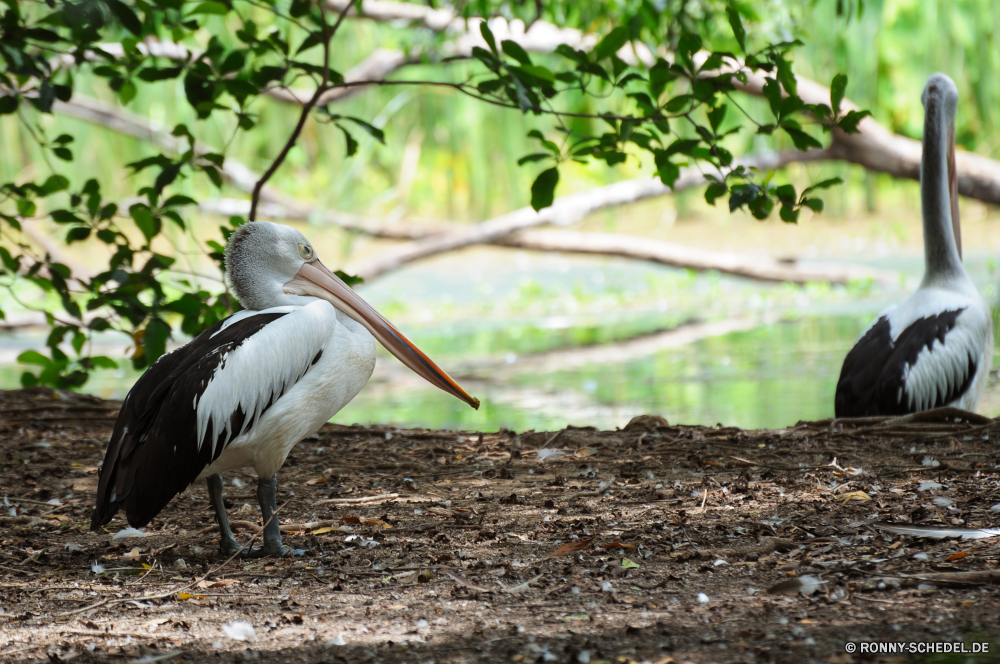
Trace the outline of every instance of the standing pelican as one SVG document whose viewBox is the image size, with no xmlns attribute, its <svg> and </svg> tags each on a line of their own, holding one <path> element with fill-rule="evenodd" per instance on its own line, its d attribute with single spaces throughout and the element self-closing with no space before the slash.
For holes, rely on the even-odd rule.
<svg viewBox="0 0 1000 664">
<path fill-rule="evenodd" d="M 231 555 L 241 550 L 230 528 L 222 497 L 222 471 L 252 466 L 258 474 L 257 496 L 265 526 L 263 547 L 242 553 L 248 557 L 285 555 L 276 514 L 276 473 L 293 447 L 344 407 L 367 383 L 375 365 L 375 339 L 418 375 L 477 409 L 480 402 L 465 391 L 400 332 L 322 264 L 308 240 L 294 228 L 267 222 L 246 223 L 232 235 L 226 253 L 228 283 L 244 309 L 210 328 L 184 346 L 159 358 L 137 381 L 123 403 L 102 467 L 91 530 L 104 526 L 122 506 L 131 525 L 140 528 L 152 520 L 171 499 L 197 479 L 206 477 L 209 496 L 220 526 L 222 554 Z"/>
<path fill-rule="evenodd" d="M 846 357 L 836 391 L 835 408 L 836 417 L 848 417 L 907 414 L 945 406 L 974 410 L 983 393 L 992 360 L 993 338 L 991 312 L 962 266 L 954 135 L 958 95 L 954 82 L 943 73 L 931 75 L 921 96 L 925 111 L 920 185 L 925 255 L 925 275 L 918 290 L 897 307 L 888 309 L 872 323 Z"/>
</svg>

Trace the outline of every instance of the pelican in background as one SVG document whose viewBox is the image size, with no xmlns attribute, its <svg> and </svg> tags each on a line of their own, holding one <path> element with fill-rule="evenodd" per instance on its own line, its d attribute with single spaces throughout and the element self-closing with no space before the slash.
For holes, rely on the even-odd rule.
<svg viewBox="0 0 1000 664">
<path fill-rule="evenodd" d="M 213 326 L 182 347 L 161 357 L 140 377 L 123 402 L 102 467 L 91 530 L 100 529 L 122 507 L 131 526 L 144 527 L 177 495 L 197 479 L 206 478 L 209 497 L 219 522 L 222 554 L 233 555 L 242 550 L 232 534 L 222 496 L 222 471 L 252 466 L 258 474 L 257 496 L 265 526 L 263 547 L 241 552 L 245 557 L 280 556 L 290 553 L 282 544 L 276 513 L 276 473 L 298 441 L 316 431 L 354 397 L 370 379 L 375 363 L 375 338 L 410 369 L 438 387 L 478 409 L 479 400 L 472 397 L 391 324 L 320 262 L 310 242 L 292 227 L 266 222 L 244 224 L 232 236 L 226 251 L 227 281 L 244 309 Z"/>
<path fill-rule="evenodd" d="M 853 417 L 908 414 L 945 406 L 974 410 L 984 391 L 992 359 L 993 337 L 991 312 L 962 265 L 954 134 L 958 95 L 954 81 L 939 72 L 930 77 L 921 96 L 925 111 L 920 184 L 925 256 L 925 275 L 918 290 L 897 307 L 890 308 L 873 322 L 846 356 L 835 394 L 836 417 Z"/>
</svg>

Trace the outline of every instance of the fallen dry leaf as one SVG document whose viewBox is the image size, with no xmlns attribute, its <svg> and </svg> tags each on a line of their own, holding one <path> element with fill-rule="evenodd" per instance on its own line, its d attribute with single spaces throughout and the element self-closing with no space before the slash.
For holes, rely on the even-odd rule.
<svg viewBox="0 0 1000 664">
<path fill-rule="evenodd" d="M 552 555 L 557 556 L 569 555 L 587 549 L 596 537 L 596 535 L 589 538 L 575 542 L 570 542 L 559 547 Z"/>
<path fill-rule="evenodd" d="M 234 579 L 221 579 L 216 581 L 211 582 L 203 580 L 196 584 L 196 587 L 204 589 L 209 588 L 225 587 L 239 584 L 241 581 Z"/>
<path fill-rule="evenodd" d="M 444 573 L 453 581 L 459 585 L 478 592 L 491 592 L 488 588 L 474 584 L 472 581 L 463 576 L 446 569 L 443 569 Z"/>
<path fill-rule="evenodd" d="M 946 560 L 949 561 L 958 560 L 965 557 L 967 554 L 967 552 L 963 551 L 962 552 L 958 552 L 947 557 Z"/>
<path fill-rule="evenodd" d="M 870 495 L 863 491 L 855 491 L 842 494 L 835 497 L 836 500 L 845 503 L 853 500 L 862 501 L 868 501 L 872 500 Z"/>
<path fill-rule="evenodd" d="M 603 550 L 616 549 L 634 549 L 637 547 L 632 544 L 625 544 L 615 541 L 603 546 Z"/>
</svg>

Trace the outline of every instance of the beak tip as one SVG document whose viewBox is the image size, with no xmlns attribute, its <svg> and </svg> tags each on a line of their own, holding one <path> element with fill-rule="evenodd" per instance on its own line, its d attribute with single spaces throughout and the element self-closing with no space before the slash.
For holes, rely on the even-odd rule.
<svg viewBox="0 0 1000 664">
<path fill-rule="evenodd" d="M 477 412 L 480 406 L 480 402 L 478 398 L 472 397 L 469 403 Z"/>
</svg>

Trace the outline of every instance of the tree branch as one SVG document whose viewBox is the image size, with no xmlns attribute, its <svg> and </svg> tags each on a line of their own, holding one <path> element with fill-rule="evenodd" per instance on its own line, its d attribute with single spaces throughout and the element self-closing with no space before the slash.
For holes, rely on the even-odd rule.
<svg viewBox="0 0 1000 664">
<path fill-rule="evenodd" d="M 545 224 L 569 225 L 596 211 L 701 185 L 706 181 L 702 172 L 694 168 L 685 168 L 671 190 L 655 178 L 639 178 L 560 197 L 549 207 L 538 212 L 527 207 L 470 227 L 461 228 L 394 247 L 350 269 L 366 279 L 371 279 L 410 262 L 475 244 L 489 243 L 513 232 Z M 827 160 L 829 156 L 823 149 L 804 152 L 793 150 L 735 160 L 734 164 L 766 170 L 779 168 L 792 162 Z"/>
<path fill-rule="evenodd" d="M 326 211 L 298 203 L 269 187 L 264 190 L 255 216 L 279 220 L 296 220 L 327 224 L 381 238 L 412 241 L 377 256 L 367 267 L 361 266 L 362 274 L 370 279 L 411 261 L 455 248 L 481 243 L 538 250 L 614 255 L 699 270 L 713 269 L 724 273 L 762 280 L 795 282 L 822 281 L 841 283 L 860 278 L 888 279 L 887 274 L 852 266 L 826 266 L 804 265 L 748 256 L 711 252 L 628 236 L 601 234 L 598 240 L 583 234 L 558 231 L 525 231 L 540 224 L 570 225 L 596 210 L 672 193 L 658 179 L 639 178 L 555 199 L 554 205 L 537 214 L 528 207 L 471 228 L 454 229 L 454 224 L 419 226 L 408 224 L 388 224 L 379 220 L 333 211 Z M 151 142 L 168 151 L 178 151 L 180 146 L 177 138 L 155 127 L 146 119 L 84 96 L 76 94 L 70 102 L 55 102 L 57 111 Z M 768 170 L 796 162 L 832 159 L 828 151 L 799 152 L 792 150 L 741 160 L 746 165 Z M 200 212 L 222 216 L 249 215 L 250 200 L 215 199 L 199 202 Z M 228 181 L 241 190 L 250 192 L 259 177 L 234 159 L 225 159 L 223 169 Z M 674 192 L 701 185 L 705 179 L 699 171 L 687 169 L 675 183 Z M 212 149 L 199 144 L 196 149 L 201 153 Z"/>
<path fill-rule="evenodd" d="M 330 69 L 329 65 L 330 51 L 330 42 L 345 18 L 348 11 L 357 0 L 349 0 L 340 12 L 336 22 L 330 29 L 327 24 L 324 6 L 320 6 L 322 22 L 323 52 L 323 62 L 321 82 L 307 103 L 303 105 L 298 121 L 286 143 L 278 155 L 256 183 L 253 189 L 248 221 L 255 221 L 256 215 L 256 209 L 260 199 L 260 192 L 264 185 L 282 164 L 293 146 L 295 145 L 305 123 L 313 108 L 326 91 L 329 80 Z"/>
<path fill-rule="evenodd" d="M 787 261 L 749 255 L 708 250 L 636 236 L 592 232 L 584 233 L 560 230 L 524 230 L 499 239 L 493 244 L 534 250 L 617 256 L 648 261 L 671 266 L 702 271 L 713 270 L 723 273 L 763 281 L 791 282 L 801 284 L 809 282 L 827 282 L 842 285 L 854 280 L 873 279 L 884 285 L 898 284 L 898 274 L 891 272 L 844 264 L 804 264 L 797 261 Z"/>
<path fill-rule="evenodd" d="M 832 140 L 828 149 L 832 158 L 862 166 L 867 170 L 886 173 L 895 177 L 919 181 L 922 150 L 921 141 L 895 134 L 870 116 L 860 120 L 857 134 L 849 134 L 835 127 L 831 132 Z M 956 150 L 959 194 L 995 205 L 1000 205 L 1000 162 L 963 150 Z M 733 61 L 720 71 L 735 73 L 741 70 L 746 76 L 745 83 L 734 77 L 731 82 L 737 90 L 762 97 L 765 83 L 773 74 L 746 69 L 739 61 Z M 830 90 L 821 84 L 797 75 L 797 94 L 807 104 L 830 104 Z M 848 99 L 843 99 L 840 111 L 858 110 L 858 106 Z M 709 55 L 702 51 L 696 55 L 696 64 L 703 62 Z M 717 75 L 718 71 L 699 72 L 700 76 L 709 77 Z"/>
<path fill-rule="evenodd" d="M 121 109 L 115 106 L 81 94 L 75 94 L 69 102 L 53 101 L 53 112 L 73 117 L 106 127 L 114 131 L 149 142 L 168 152 L 177 153 L 184 151 L 181 140 L 156 126 L 147 118 Z M 227 157 L 222 166 L 223 177 L 236 188 L 248 193 L 252 192 L 259 176 L 241 162 Z M 278 192 L 267 186 L 261 190 L 260 200 L 294 207 L 293 203 Z M 197 142 L 194 147 L 196 154 L 214 153 L 218 151 Z"/>
</svg>

